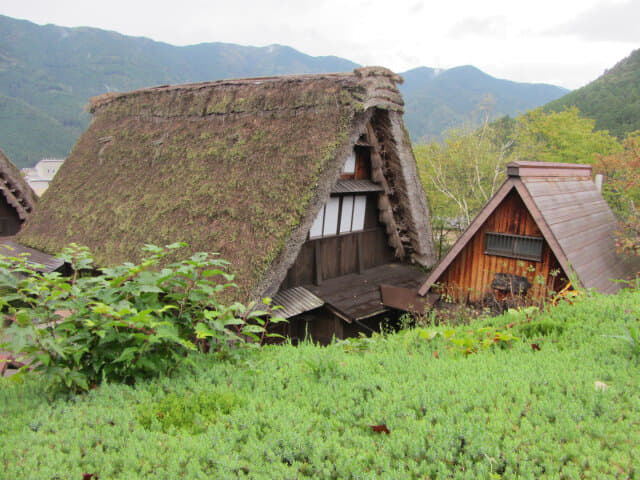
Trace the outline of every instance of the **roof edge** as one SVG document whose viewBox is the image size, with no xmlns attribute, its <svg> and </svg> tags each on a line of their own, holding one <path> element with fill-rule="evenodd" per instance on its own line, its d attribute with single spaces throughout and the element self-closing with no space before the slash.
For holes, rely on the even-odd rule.
<svg viewBox="0 0 640 480">
<path fill-rule="evenodd" d="M 156 92 L 174 92 L 195 90 L 217 86 L 232 86 L 253 85 L 271 82 L 315 80 L 326 79 L 340 80 L 349 77 L 359 79 L 366 82 L 366 78 L 375 81 L 375 77 L 387 79 L 396 84 L 401 84 L 405 81 L 401 76 L 384 67 L 375 66 L 357 68 L 350 72 L 345 72 L 309 74 L 296 74 L 273 76 L 251 77 L 179 84 L 172 85 L 166 84 L 148 87 L 127 92 L 111 92 L 92 97 L 89 101 L 88 111 L 93 114 L 98 110 L 122 98 Z"/>
<path fill-rule="evenodd" d="M 507 164 L 507 175 L 510 177 L 591 177 L 592 169 L 592 165 L 565 163 L 542 162 L 532 161 L 516 161 Z"/>
</svg>

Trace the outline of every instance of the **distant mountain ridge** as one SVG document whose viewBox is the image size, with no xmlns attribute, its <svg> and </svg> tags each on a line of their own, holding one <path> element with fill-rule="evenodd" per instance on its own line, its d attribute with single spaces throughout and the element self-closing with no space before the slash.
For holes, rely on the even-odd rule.
<svg viewBox="0 0 640 480">
<path fill-rule="evenodd" d="M 208 43 L 179 47 L 141 37 L 130 37 L 115 32 L 86 27 L 70 28 L 51 25 L 40 26 L 25 20 L 19 20 L 0 15 L 0 147 L 18 166 L 30 166 L 43 157 L 66 156 L 80 134 L 87 126 L 90 118 L 85 108 L 90 97 L 110 91 L 128 91 L 149 86 L 270 75 L 351 71 L 359 64 L 334 56 L 312 57 L 287 46 L 249 47 L 223 43 Z M 495 115 L 514 114 L 543 104 L 567 92 L 559 87 L 530 85 L 496 79 L 471 66 L 444 70 L 421 67 L 400 74 L 406 79 L 401 89 L 405 97 L 407 125 L 414 140 L 424 137 L 438 138 L 446 128 L 473 121 L 474 111 L 489 95 L 493 97 Z"/>
<path fill-rule="evenodd" d="M 489 110 L 492 121 L 508 114 L 513 116 L 542 105 L 567 93 L 568 89 L 546 84 L 521 83 L 495 78 L 472 66 L 462 66 L 440 71 L 423 67 L 402 73 L 406 83 L 400 87 L 406 102 L 405 121 L 415 141 L 420 138 L 439 139 L 447 129 L 464 126 L 473 127 L 479 124 L 483 109 Z"/>
<path fill-rule="evenodd" d="M 640 129 L 640 49 L 637 49 L 591 83 L 568 94 L 546 105 L 545 109 L 558 111 L 568 107 L 575 106 L 580 110 L 582 114 L 595 120 L 595 128 L 599 130 L 607 130 L 612 134 L 621 138 L 626 134 Z"/>
</svg>

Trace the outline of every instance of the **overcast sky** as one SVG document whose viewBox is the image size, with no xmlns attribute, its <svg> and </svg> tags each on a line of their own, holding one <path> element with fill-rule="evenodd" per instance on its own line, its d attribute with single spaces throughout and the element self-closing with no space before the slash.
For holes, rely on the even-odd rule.
<svg viewBox="0 0 640 480">
<path fill-rule="evenodd" d="M 207 42 L 225 42 L 256 46 L 275 44 L 288 45 L 310 55 L 336 55 L 364 65 L 382 65 L 399 72 L 420 66 L 443 68 L 471 64 L 494 76 L 518 81 L 551 83 L 573 89 L 588 83 L 640 46 L 640 0 L 540 0 L 525 2 L 518 0 L 302 0 L 113 0 L 96 2 L 91 0 L 0 0 L 0 13 L 40 24 L 52 23 L 63 26 L 89 26 L 116 31 L 127 35 L 142 36 L 176 45 L 186 45 Z"/>
</svg>

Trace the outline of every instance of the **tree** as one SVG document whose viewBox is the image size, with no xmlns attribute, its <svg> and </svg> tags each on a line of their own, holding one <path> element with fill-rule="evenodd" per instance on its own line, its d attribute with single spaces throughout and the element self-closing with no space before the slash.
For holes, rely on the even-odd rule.
<svg viewBox="0 0 640 480">
<path fill-rule="evenodd" d="M 640 130 L 628 135 L 623 142 L 621 151 L 609 155 L 599 156 L 596 161 L 594 167 L 595 173 L 600 173 L 604 175 L 603 190 L 603 195 L 614 212 L 620 223 L 619 236 L 617 242 L 618 248 L 625 253 L 635 255 L 640 255 Z"/>
<path fill-rule="evenodd" d="M 441 255 L 445 238 L 450 230 L 465 228 L 477 212 L 493 195 L 502 181 L 512 141 L 508 140 L 504 141 L 504 135 L 488 122 L 488 113 L 481 128 L 473 132 L 459 130 L 450 132 L 446 141 L 442 144 L 435 142 L 415 146 L 414 151 L 422 181 L 428 198 L 431 211 L 431 220 Z"/>
<path fill-rule="evenodd" d="M 582 163 L 593 164 L 600 155 L 608 155 L 621 151 L 621 147 L 618 141 L 606 131 L 594 131 L 595 120 L 581 116 L 579 111 L 575 106 L 559 112 L 546 113 L 541 109 L 532 110 L 516 119 L 515 133 L 515 146 L 513 154 L 513 160 L 525 160 L 570 163 Z"/>
</svg>

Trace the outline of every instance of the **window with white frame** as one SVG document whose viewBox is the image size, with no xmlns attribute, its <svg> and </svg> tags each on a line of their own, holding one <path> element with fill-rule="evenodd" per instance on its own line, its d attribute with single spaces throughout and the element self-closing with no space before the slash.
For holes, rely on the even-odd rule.
<svg viewBox="0 0 640 480">
<path fill-rule="evenodd" d="M 309 236 L 311 239 L 360 231 L 364 230 L 366 203 L 366 195 L 346 195 L 340 196 L 330 197 L 318 214 L 310 230 Z"/>
</svg>

